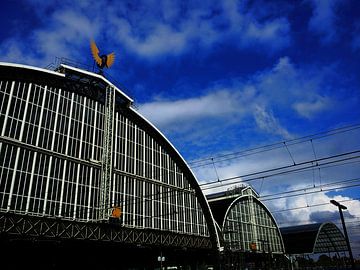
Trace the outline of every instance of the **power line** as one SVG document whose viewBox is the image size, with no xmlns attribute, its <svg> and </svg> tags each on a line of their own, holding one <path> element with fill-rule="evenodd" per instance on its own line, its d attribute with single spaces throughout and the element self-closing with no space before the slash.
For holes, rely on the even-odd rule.
<svg viewBox="0 0 360 270">
<path fill-rule="evenodd" d="M 319 203 L 321 204 L 316 204 L 310 205 L 299 207 L 284 209 L 272 211 L 272 213 L 276 213 L 290 211 L 303 209 L 308 208 L 322 206 L 330 204 L 328 203 Z M 352 201 L 356 201 L 360 200 L 360 198 L 354 198 L 352 199 L 340 200 L 337 202 L 345 202 Z"/>
<path fill-rule="evenodd" d="M 293 172 L 310 168 L 336 163 L 353 159 L 359 158 L 360 156 L 351 156 L 360 152 L 360 150 L 355 150 L 357 151 L 353 151 L 318 159 L 302 162 L 295 165 L 290 165 L 269 169 L 237 176 L 221 179 L 218 181 L 213 181 L 200 184 L 200 186 L 205 186 L 212 185 L 229 181 L 253 176 L 260 175 L 260 176 L 247 179 L 243 179 L 238 182 L 249 182 L 261 178 L 265 178 L 286 173 Z M 342 157 L 345 156 L 350 156 L 346 158 L 337 160 L 330 161 L 320 164 L 318 163 L 320 162 Z M 203 190 L 217 188 L 216 186 L 209 187 L 203 188 Z M 261 175 L 264 174 L 271 173 L 274 172 L 276 173 L 265 175 Z M 314 165 L 315 161 L 319 164 Z M 290 169 L 294 167 L 296 169 Z M 229 184 L 235 184 L 233 182 Z M 281 171 L 277 173 L 277 171 Z"/>
<path fill-rule="evenodd" d="M 325 170 L 324 169 L 332 168 L 336 167 L 343 166 L 356 163 L 360 163 L 360 160 L 356 161 L 346 162 L 339 164 L 334 164 L 327 166 L 323 166 L 322 164 L 321 169 Z M 311 167 L 308 169 L 299 170 L 295 171 L 291 171 L 283 173 L 280 174 L 282 175 L 293 174 L 298 173 L 302 173 L 315 170 Z M 321 181 L 319 187 L 321 187 L 322 186 Z"/>
<path fill-rule="evenodd" d="M 293 190 L 281 192 L 282 193 L 276 193 L 260 196 L 260 198 L 266 198 L 261 201 L 266 201 L 271 200 L 284 198 L 289 197 L 298 196 L 302 196 L 306 194 L 292 194 L 288 196 L 287 195 L 283 196 L 277 196 L 280 195 L 294 193 L 302 191 L 311 190 L 325 187 L 330 186 L 338 185 L 340 184 L 352 182 L 356 182 L 360 181 L 360 178 L 354 178 L 350 179 L 333 182 L 326 184 L 321 185 L 317 187 L 305 188 L 301 188 Z M 358 185 L 342 186 L 338 187 L 329 189 L 319 190 L 307 193 L 308 194 L 322 192 L 326 192 L 332 190 L 341 188 L 344 189 L 349 187 L 360 186 L 360 184 L 356 184 Z M 273 198 L 270 197 L 275 197 Z"/>
<path fill-rule="evenodd" d="M 321 132 L 281 142 L 279 142 L 249 149 L 225 154 L 212 157 L 206 158 L 190 161 L 188 163 L 192 168 L 203 167 L 201 166 L 211 165 L 213 161 L 216 163 L 221 162 L 240 157 L 261 153 L 269 151 L 280 148 L 294 145 L 307 142 L 311 140 L 316 140 L 322 138 L 331 136 L 359 129 L 360 128 L 360 124 L 351 125 L 339 128 Z M 220 161 L 216 161 L 217 158 Z"/>
<path fill-rule="evenodd" d="M 277 222 L 277 223 L 279 226 L 283 224 L 290 224 L 304 225 L 311 224 L 308 219 L 303 219 L 301 220 L 291 221 Z M 318 220 L 315 223 L 331 221 L 334 223 L 342 224 L 341 223 L 341 221 L 336 218 L 338 220 L 334 220 L 334 218 L 330 219 L 326 218 L 322 218 Z M 346 221 L 346 224 L 357 223 L 359 223 L 360 216 L 352 216 L 351 219 L 358 219 L 355 221 Z M 299 223 L 300 221 L 300 224 Z"/>
<path fill-rule="evenodd" d="M 330 188 L 325 190 L 321 190 L 309 192 L 305 194 L 294 194 L 288 195 L 277 197 L 266 199 L 261 200 L 264 201 L 268 201 L 273 200 L 286 198 L 293 197 L 301 196 L 305 196 L 309 194 L 320 193 L 322 193 L 339 189 L 339 188 L 344 189 L 355 187 L 359 187 L 360 185 L 360 184 L 355 184 L 357 185 L 341 186 L 343 187 Z"/>
<path fill-rule="evenodd" d="M 269 169 L 265 170 L 237 176 L 226 178 L 219 180 L 222 182 L 233 180 L 238 178 L 242 178 L 270 172 L 287 169 L 294 167 L 306 165 L 306 164 L 318 162 L 336 158 L 349 155 L 352 155 L 360 152 L 360 150 L 354 150 L 356 151 L 347 152 L 322 158 L 306 161 L 294 165 L 290 165 Z M 314 165 L 309 166 L 304 168 L 299 168 L 301 169 L 305 169 L 324 165 L 331 164 L 335 162 L 339 162 L 348 160 L 349 159 L 359 158 L 360 156 L 354 156 L 356 157 L 351 157 L 349 158 L 336 161 L 332 161 L 332 162 Z M 219 181 L 210 181 L 212 182 L 208 182 L 201 184 L 200 185 L 200 186 L 204 186 L 214 184 L 215 184 Z M 299 170 L 298 168 L 296 171 Z"/>
</svg>

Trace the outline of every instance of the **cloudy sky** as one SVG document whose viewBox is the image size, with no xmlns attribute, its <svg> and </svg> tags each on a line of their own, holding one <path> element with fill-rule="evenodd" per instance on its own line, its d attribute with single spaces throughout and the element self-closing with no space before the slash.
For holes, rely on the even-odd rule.
<svg viewBox="0 0 360 270">
<path fill-rule="evenodd" d="M 360 3 L 356 1 L 327 0 L 277 1 L 254 0 L 250 1 L 132 1 L 50 1 L 30 0 L 16 1 L 4 0 L 0 11 L 2 26 L 0 33 L 0 60 L 45 67 L 57 57 L 64 57 L 89 65 L 93 65 L 88 42 L 93 37 L 103 53 L 116 52 L 116 61 L 109 74 L 127 88 L 126 92 L 135 99 L 138 110 L 158 127 L 171 141 L 188 162 L 211 157 L 215 163 L 192 168 L 201 183 L 238 176 L 269 169 L 358 150 L 360 134 L 359 128 L 291 145 L 292 140 L 308 135 L 360 123 Z M 359 231 L 360 209 L 359 168 L 358 159 L 352 158 L 351 163 L 312 169 L 301 172 L 255 180 L 250 183 L 264 196 L 285 191 L 302 190 L 297 196 L 264 201 L 274 213 L 281 226 L 337 219 L 336 209 L 327 202 L 334 198 L 349 206 L 348 218 L 351 225 L 352 244 L 360 249 Z M 221 161 L 219 156 L 284 141 L 290 142 L 288 146 Z"/>
</svg>

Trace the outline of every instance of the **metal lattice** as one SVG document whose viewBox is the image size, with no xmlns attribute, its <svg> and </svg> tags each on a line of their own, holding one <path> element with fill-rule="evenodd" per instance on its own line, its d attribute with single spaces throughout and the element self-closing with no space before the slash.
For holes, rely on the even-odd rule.
<svg viewBox="0 0 360 270">
<path fill-rule="evenodd" d="M 36 241 L 36 237 L 82 239 L 145 243 L 156 245 L 160 244 L 180 246 L 217 246 L 217 236 L 214 230 L 211 213 L 199 186 L 181 158 L 165 138 L 149 123 L 131 108 L 132 100 L 101 76 L 63 65 L 57 70 L 65 77 L 21 67 L 1 67 L 0 76 L 5 79 L 0 82 L 1 94 L 9 97 L 5 105 L 8 112 L 12 106 L 21 106 L 25 113 L 21 114 L 6 114 L 6 119 L 18 119 L 1 128 L 7 132 L 0 136 L 3 161 L 0 168 L 6 173 L 6 187 L 0 193 L 2 203 L 0 211 L 5 215 L 13 213 L 20 216 L 0 220 L 0 233 L 12 235 L 18 238 L 31 238 Z M 113 220 L 110 216 L 110 212 L 114 206 L 120 206 L 122 211 L 121 226 L 107 234 Z M 136 160 L 129 149 L 133 142 L 135 149 L 141 149 L 141 153 L 135 152 Z M 29 113 L 32 105 L 37 111 L 43 118 Z M 19 134 L 13 134 L 17 130 L 28 134 L 21 139 Z M 6 190 L 17 191 L 11 193 L 10 199 Z M 140 161 L 132 167 L 129 162 Z M 14 98 L 13 92 L 18 94 L 20 98 Z M 36 94 L 33 99 L 29 92 Z M 165 175 L 164 179 L 158 179 L 161 175 Z M 46 122 L 39 119 L 51 119 Z"/>
<path fill-rule="evenodd" d="M 0 234 L 5 234 L 15 238 L 29 238 L 33 237 L 37 239 L 62 240 L 85 240 L 113 242 L 126 244 L 143 245 L 191 248 L 211 249 L 212 245 L 210 237 L 206 237 L 184 234 L 173 233 L 169 231 L 147 230 L 123 227 L 118 224 L 81 222 L 71 221 L 55 218 L 50 218 L 22 215 L 10 213 L 0 213 Z"/>
<path fill-rule="evenodd" d="M 105 220 L 109 218 L 110 212 L 110 202 L 109 197 L 111 181 L 112 173 L 112 154 L 113 140 L 114 118 L 115 88 L 109 84 L 106 88 L 105 119 L 104 140 L 102 158 L 102 166 L 101 185 L 100 206 L 99 220 Z"/>
</svg>

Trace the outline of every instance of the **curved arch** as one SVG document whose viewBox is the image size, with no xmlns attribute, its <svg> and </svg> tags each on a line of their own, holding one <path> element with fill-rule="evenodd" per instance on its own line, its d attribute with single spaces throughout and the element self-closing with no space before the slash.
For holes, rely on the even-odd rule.
<svg viewBox="0 0 360 270">
<path fill-rule="evenodd" d="M 129 108 L 135 115 L 143 120 L 151 129 L 157 133 L 157 134 L 167 145 L 173 152 L 173 158 L 175 155 L 178 159 L 179 164 L 184 173 L 188 176 L 190 176 L 189 180 L 191 185 L 196 191 L 196 195 L 200 203 L 209 227 L 209 231 L 212 238 L 216 240 L 214 243 L 218 250 L 220 247 L 219 236 L 217 232 L 215 223 L 212 212 L 204 194 L 202 191 L 194 174 L 182 156 L 168 139 L 164 136 L 160 130 L 159 130 L 148 120 L 131 107 Z"/>
<path fill-rule="evenodd" d="M 335 252 L 342 251 L 342 249 L 339 245 L 339 251 L 336 244 L 334 244 L 334 242 L 331 237 L 333 236 L 336 237 L 340 237 L 345 242 L 342 244 L 346 244 L 345 241 L 345 239 L 340 229 L 333 223 L 329 222 L 324 222 L 326 223 L 322 223 L 319 228 L 316 235 L 313 247 L 313 253 L 315 253 L 318 251 L 315 249 L 319 248 L 317 245 L 319 240 L 321 237 L 321 233 L 325 233 L 330 243 L 334 250 L 333 251 Z M 327 228 L 324 227 L 329 226 L 333 231 L 330 233 Z"/>
<path fill-rule="evenodd" d="M 222 228 L 224 228 L 226 220 L 226 218 L 228 215 L 232 207 L 233 207 L 239 202 L 251 197 L 252 201 L 253 200 L 264 209 L 268 216 L 269 216 L 276 227 L 276 230 L 278 235 L 280 239 L 281 246 L 283 253 L 285 250 L 282 235 L 276 221 L 267 207 L 257 198 L 253 195 L 251 194 L 248 194 L 237 197 L 231 204 L 230 204 L 224 216 L 223 225 L 222 223 Z"/>
<path fill-rule="evenodd" d="M 200 206 L 214 247 L 218 248 L 220 247 L 218 234 L 216 229 L 214 220 L 208 203 L 201 189 L 195 176 L 182 156 L 166 137 L 149 121 L 136 111 L 131 105 L 133 100 L 129 97 L 120 89 L 115 86 L 108 80 L 98 74 L 86 71 L 65 65 L 60 66 L 60 72 L 24 65 L 0 62 L 0 77 L 4 77 L 8 80 L 26 81 L 59 87 L 71 91 L 76 91 L 65 88 L 74 82 L 71 79 L 71 75 L 76 74 L 76 76 L 80 75 L 85 77 L 87 82 L 91 87 L 95 87 L 100 90 L 105 90 L 104 85 L 110 85 L 114 87 L 116 91 L 121 97 L 125 101 L 119 109 L 127 115 L 128 115 L 140 122 L 142 126 L 146 127 L 146 131 L 150 132 L 154 139 L 161 142 L 174 160 L 188 181 L 191 187 L 195 192 L 196 199 Z M 86 96 L 91 94 L 86 92 L 88 88 L 84 89 L 80 89 L 82 94 Z M 101 101 L 101 97 L 94 95 L 97 101 Z"/>
<path fill-rule="evenodd" d="M 341 231 L 334 223 L 330 222 L 324 223 L 317 223 L 286 227 L 281 228 L 281 232 L 284 240 L 285 249 L 288 254 L 306 254 L 323 253 L 332 252 L 347 251 L 347 247 L 345 239 Z"/>
</svg>

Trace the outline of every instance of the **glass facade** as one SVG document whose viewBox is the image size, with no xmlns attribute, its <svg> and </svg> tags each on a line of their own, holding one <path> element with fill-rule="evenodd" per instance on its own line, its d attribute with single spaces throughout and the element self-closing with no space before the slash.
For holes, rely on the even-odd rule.
<svg viewBox="0 0 360 270">
<path fill-rule="evenodd" d="M 233 251 L 251 251 L 271 253 L 284 253 L 283 249 L 282 240 L 277 226 L 270 214 L 262 203 L 257 200 L 253 195 L 245 195 L 235 200 L 228 211 L 224 221 L 223 234 L 225 245 Z"/>
<path fill-rule="evenodd" d="M 0 88 L 0 211 L 7 211 L 31 215 L 59 217 L 66 219 L 85 221 L 97 221 L 99 207 L 102 151 L 104 138 L 105 107 L 103 103 L 69 90 L 27 82 L 1 80 Z M 148 132 L 149 125 L 145 125 L 142 118 L 131 119 L 128 113 L 117 110 L 114 115 L 113 160 L 113 173 L 109 197 L 112 204 L 106 207 L 120 206 L 123 212 L 121 221 L 124 226 L 165 230 L 182 233 L 209 236 L 208 227 L 195 190 L 190 186 L 189 179 L 194 176 L 184 174 L 175 160 L 179 160 L 169 154 L 169 144 L 157 139 L 154 132 Z"/>
</svg>

